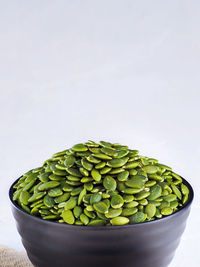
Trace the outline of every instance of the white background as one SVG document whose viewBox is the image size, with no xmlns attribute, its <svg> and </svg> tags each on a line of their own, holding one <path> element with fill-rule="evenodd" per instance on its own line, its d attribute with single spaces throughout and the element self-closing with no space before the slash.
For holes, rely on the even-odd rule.
<svg viewBox="0 0 200 267">
<path fill-rule="evenodd" d="M 38 166 L 55 152 L 66 148 L 76 143 L 92 139 L 96 141 L 103 140 L 118 142 L 140 150 L 140 153 L 157 158 L 162 162 L 169 165 L 192 184 L 195 191 L 195 198 L 188 223 L 175 257 L 170 267 L 198 267 L 200 233 L 199 228 L 200 221 L 199 196 L 200 126 L 199 122 L 200 110 L 200 77 L 199 73 L 200 61 L 200 2 L 191 0 L 155 1 L 114 1 L 109 0 L 93 1 L 58 1 L 0 1 L 0 146 L 0 243 L 18 249 L 22 249 L 22 245 L 16 230 L 8 198 L 8 189 L 12 182 L 27 170 Z"/>
</svg>

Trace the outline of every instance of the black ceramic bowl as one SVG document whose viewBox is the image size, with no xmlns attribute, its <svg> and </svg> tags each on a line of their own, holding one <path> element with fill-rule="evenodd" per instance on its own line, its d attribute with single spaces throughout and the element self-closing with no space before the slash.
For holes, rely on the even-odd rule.
<svg viewBox="0 0 200 267">
<path fill-rule="evenodd" d="M 80 226 L 70 225 L 44 220 L 34 216 L 30 215 L 24 211 L 12 201 L 13 186 L 17 181 L 11 186 L 9 193 L 10 199 L 12 203 L 12 211 L 16 221 L 18 231 L 22 238 L 22 242 L 33 265 L 39 267 L 132 267 L 164 267 L 168 266 L 172 259 L 186 225 L 186 221 L 190 211 L 190 207 L 193 199 L 193 190 L 189 183 L 183 179 L 184 182 L 188 187 L 190 191 L 188 202 L 179 210 L 173 214 L 160 219 L 148 222 L 130 225 L 118 226 L 100 226 L 96 227 L 90 226 Z"/>
</svg>

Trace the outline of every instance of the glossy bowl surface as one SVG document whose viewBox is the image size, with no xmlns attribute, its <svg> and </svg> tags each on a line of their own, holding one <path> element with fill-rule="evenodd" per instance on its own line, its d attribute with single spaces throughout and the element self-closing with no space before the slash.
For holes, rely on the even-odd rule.
<svg viewBox="0 0 200 267">
<path fill-rule="evenodd" d="M 160 219 L 148 222 L 130 225 L 118 226 L 100 226 L 96 227 L 90 226 L 79 226 L 63 224 L 45 220 L 29 214 L 22 210 L 16 203 L 12 201 L 13 185 L 17 182 L 16 180 L 10 188 L 9 194 L 12 205 L 12 211 L 16 222 L 17 228 L 29 258 L 34 266 L 41 267 L 135 267 L 164 267 L 168 266 L 172 259 L 180 241 L 181 236 L 185 228 L 187 219 L 190 211 L 191 204 L 193 200 L 193 190 L 190 184 L 184 178 L 183 181 L 188 187 L 190 191 L 188 202 L 183 207 L 173 214 Z"/>
</svg>

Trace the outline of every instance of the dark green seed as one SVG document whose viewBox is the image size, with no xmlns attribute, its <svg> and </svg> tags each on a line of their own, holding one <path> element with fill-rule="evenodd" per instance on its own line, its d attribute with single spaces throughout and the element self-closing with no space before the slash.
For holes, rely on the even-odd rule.
<svg viewBox="0 0 200 267">
<path fill-rule="evenodd" d="M 105 213 L 108 212 L 108 208 L 106 204 L 102 201 L 99 202 L 94 204 L 93 206 L 95 210 L 101 213 Z"/>
<path fill-rule="evenodd" d="M 140 211 L 136 213 L 130 217 L 130 223 L 133 224 L 144 222 L 147 216 L 146 214 Z"/>
<path fill-rule="evenodd" d="M 126 164 L 127 160 L 128 162 L 128 157 L 124 157 L 126 158 L 117 159 L 113 159 L 109 161 L 108 161 L 107 165 L 112 168 L 117 168 L 121 167 Z"/>
</svg>

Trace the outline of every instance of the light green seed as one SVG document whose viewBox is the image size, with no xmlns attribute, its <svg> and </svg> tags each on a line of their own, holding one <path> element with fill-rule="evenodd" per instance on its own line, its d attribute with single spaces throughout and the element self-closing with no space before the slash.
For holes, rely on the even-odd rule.
<svg viewBox="0 0 200 267">
<path fill-rule="evenodd" d="M 101 175 L 98 170 L 94 169 L 91 171 L 91 174 L 94 180 L 98 182 L 101 180 Z"/>
<path fill-rule="evenodd" d="M 129 223 L 129 219 L 125 217 L 119 216 L 120 217 L 116 217 L 110 220 L 111 224 L 114 225 L 119 225 L 117 226 L 128 224 Z"/>
<path fill-rule="evenodd" d="M 116 194 L 118 195 L 114 195 L 111 199 L 111 204 L 112 208 L 113 208 L 117 209 L 122 207 L 124 203 L 124 201 L 122 197 L 123 196 Z"/>
<path fill-rule="evenodd" d="M 173 213 L 173 209 L 169 207 L 164 207 L 163 209 L 162 207 L 161 214 L 164 215 L 169 215 Z"/>
<path fill-rule="evenodd" d="M 145 208 L 145 213 L 146 213 L 148 218 L 151 218 L 155 216 L 156 210 L 156 208 L 153 204 L 149 203 L 151 204 L 147 204 Z"/>
<path fill-rule="evenodd" d="M 75 220 L 75 219 L 71 210 L 64 210 L 62 214 L 62 217 L 65 222 L 69 224 L 74 224 Z"/>
</svg>

